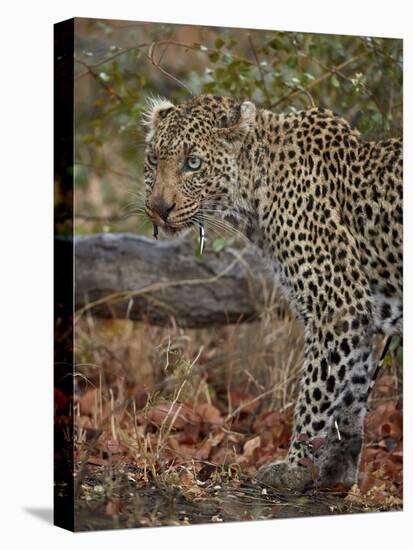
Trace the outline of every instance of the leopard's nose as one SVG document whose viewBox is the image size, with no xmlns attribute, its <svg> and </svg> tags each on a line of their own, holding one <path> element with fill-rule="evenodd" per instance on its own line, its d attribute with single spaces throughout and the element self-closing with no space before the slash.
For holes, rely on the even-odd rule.
<svg viewBox="0 0 413 550">
<path fill-rule="evenodd" d="M 161 197 L 154 197 L 151 202 L 151 209 L 160 216 L 161 219 L 166 222 L 169 215 L 175 207 L 177 203 L 173 202 L 173 203 L 166 201 Z"/>
</svg>

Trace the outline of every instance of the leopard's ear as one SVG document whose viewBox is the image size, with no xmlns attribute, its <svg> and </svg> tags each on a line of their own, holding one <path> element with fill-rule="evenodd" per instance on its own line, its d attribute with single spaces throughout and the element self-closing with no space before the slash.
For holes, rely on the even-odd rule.
<svg viewBox="0 0 413 550">
<path fill-rule="evenodd" d="M 175 107 L 169 100 L 159 97 L 147 97 L 146 100 L 147 105 L 145 110 L 143 111 L 141 121 L 142 125 L 147 128 L 147 134 L 146 139 L 148 142 L 152 138 L 157 126 L 162 119 Z"/>
<path fill-rule="evenodd" d="M 238 119 L 236 123 L 226 128 L 220 128 L 216 130 L 217 135 L 229 143 L 235 145 L 241 143 L 254 125 L 256 116 L 256 108 L 255 104 L 249 101 L 245 101 L 240 105 Z"/>
</svg>

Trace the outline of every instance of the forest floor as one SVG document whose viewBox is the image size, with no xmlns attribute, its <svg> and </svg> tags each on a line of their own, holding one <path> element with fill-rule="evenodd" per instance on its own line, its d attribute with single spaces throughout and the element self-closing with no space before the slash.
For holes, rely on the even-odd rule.
<svg viewBox="0 0 413 550">
<path fill-rule="evenodd" d="M 89 465 L 82 481 L 82 495 L 75 507 L 76 530 L 88 530 L 145 527 L 169 525 L 184 525 L 281 518 L 311 517 L 323 515 L 359 513 L 400 509 L 400 502 L 392 500 L 389 506 L 384 500 L 380 503 L 364 497 L 357 491 L 345 494 L 313 491 L 305 494 L 295 494 L 288 490 L 282 491 L 267 487 L 246 476 L 238 475 L 234 478 L 220 472 L 220 468 L 206 463 L 198 474 L 196 482 L 192 478 L 192 486 L 188 482 L 188 475 L 185 485 L 178 482 L 143 482 L 140 471 L 130 467 L 122 468 L 115 472 Z M 107 497 L 108 476 L 111 476 L 111 498 Z"/>
<path fill-rule="evenodd" d="M 402 404 L 401 345 L 393 346 L 380 373 L 369 401 L 369 411 L 365 423 L 365 441 L 362 454 L 358 484 L 349 491 L 310 491 L 303 495 L 267 487 L 255 480 L 256 469 L 263 464 L 286 456 L 291 432 L 295 393 L 302 360 L 302 332 L 297 323 L 286 318 L 279 320 L 272 318 L 270 336 L 268 322 L 197 331 L 149 327 L 141 323 L 89 319 L 78 323 L 76 345 L 78 363 L 75 406 L 75 530 L 88 530 L 188 524 L 402 510 Z M 58 394 L 56 414 L 59 418 L 59 400 L 65 397 Z"/>
</svg>

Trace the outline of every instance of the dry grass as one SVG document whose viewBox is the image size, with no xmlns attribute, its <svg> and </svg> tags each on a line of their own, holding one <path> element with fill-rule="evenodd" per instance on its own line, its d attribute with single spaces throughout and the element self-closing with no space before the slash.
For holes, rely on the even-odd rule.
<svg viewBox="0 0 413 550">
<path fill-rule="evenodd" d="M 192 330 L 175 327 L 161 328 L 124 320 L 100 320 L 89 314 L 76 325 L 77 386 L 80 395 L 93 388 L 96 392 L 96 405 L 93 409 L 94 423 L 102 419 L 102 403 L 118 405 L 127 398 L 133 397 L 138 408 L 148 399 L 153 404 L 158 399 L 170 400 L 178 390 L 181 403 L 190 400 L 194 405 L 218 399 L 228 416 L 236 417 L 239 405 L 233 402 L 233 393 L 240 391 L 256 400 L 260 409 L 282 409 L 292 403 L 302 359 L 303 335 L 300 324 L 288 317 L 277 319 L 269 310 L 264 319 L 254 323 L 198 330 Z"/>
</svg>

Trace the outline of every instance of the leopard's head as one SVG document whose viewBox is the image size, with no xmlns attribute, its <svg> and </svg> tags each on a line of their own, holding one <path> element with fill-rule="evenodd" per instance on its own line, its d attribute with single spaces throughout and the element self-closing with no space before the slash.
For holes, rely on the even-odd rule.
<svg viewBox="0 0 413 550">
<path fill-rule="evenodd" d="M 238 102 L 231 98 L 203 95 L 176 106 L 166 100 L 151 100 L 143 120 L 147 128 L 146 143 L 146 156 L 144 172 L 146 193 L 145 212 L 155 226 L 163 228 L 166 233 L 175 233 L 195 223 L 202 223 L 203 216 L 207 216 L 214 211 L 221 212 L 230 210 L 236 197 L 239 168 L 238 160 L 241 147 L 254 124 L 256 111 L 254 103 L 248 102 Z"/>
</svg>

